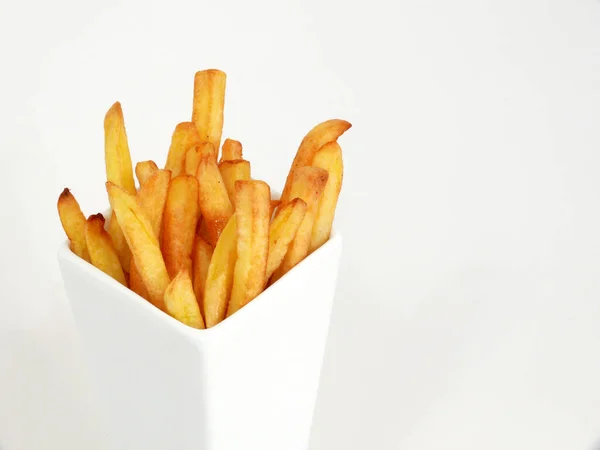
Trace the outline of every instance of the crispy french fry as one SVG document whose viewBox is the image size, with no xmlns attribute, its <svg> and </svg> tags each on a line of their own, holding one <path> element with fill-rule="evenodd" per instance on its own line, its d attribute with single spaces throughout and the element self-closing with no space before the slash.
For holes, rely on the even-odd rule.
<svg viewBox="0 0 600 450">
<path fill-rule="evenodd" d="M 153 304 L 164 311 L 164 292 L 169 284 L 170 280 L 158 242 L 149 219 L 133 195 L 129 194 L 121 188 L 108 181 L 106 185 L 111 205 L 122 228 L 128 244 L 131 249 L 141 276 L 148 291 L 149 299 Z"/>
<path fill-rule="evenodd" d="M 228 160 L 239 160 L 243 159 L 242 154 L 242 145 L 239 141 L 227 138 L 223 143 L 222 148 L 222 153 L 220 161 L 221 162 Z"/>
<path fill-rule="evenodd" d="M 129 270 L 131 259 L 131 251 L 128 245 L 123 232 L 117 219 L 114 211 L 113 211 L 108 223 L 107 230 L 113 242 L 113 245 L 119 256 L 120 261 L 123 268 Z"/>
<path fill-rule="evenodd" d="M 104 229 L 105 220 L 102 214 L 96 214 L 88 217 L 85 227 L 85 237 L 90 256 L 91 263 L 97 268 L 127 287 L 126 279 L 116 251 L 113 245 L 111 237 Z"/>
<path fill-rule="evenodd" d="M 136 190 L 133 175 L 133 171 L 121 103 L 115 102 L 108 111 L 105 116 L 104 122 L 105 140 L 105 160 L 107 180 L 121 187 L 128 193 L 135 194 Z M 114 213 L 109 220 L 108 229 L 122 266 L 125 270 L 129 270 L 131 254 Z"/>
<path fill-rule="evenodd" d="M 310 166 L 305 166 L 294 169 L 290 194 L 291 198 L 300 198 L 306 202 L 307 208 L 305 215 L 287 252 L 282 263 L 272 276 L 272 282 L 277 280 L 307 256 L 309 248 L 314 221 L 318 204 L 328 179 L 328 174 L 326 170 Z"/>
<path fill-rule="evenodd" d="M 194 244 L 194 249 L 192 254 L 193 282 L 194 291 L 201 311 L 204 310 L 203 304 L 204 290 L 205 289 L 208 270 L 213 253 L 213 248 L 197 233 Z"/>
<path fill-rule="evenodd" d="M 292 174 L 295 168 L 311 165 L 315 153 L 324 145 L 329 142 L 335 141 L 346 131 L 352 126 L 349 122 L 339 119 L 333 119 L 321 123 L 314 127 L 304 138 L 301 143 L 294 159 L 281 197 L 282 205 L 287 204 L 292 197 L 290 195 L 292 180 Z"/>
<path fill-rule="evenodd" d="M 184 269 L 191 273 L 192 269 L 192 262 L 191 258 L 196 228 L 199 217 L 198 206 L 198 183 L 195 177 L 187 175 L 181 175 L 172 179 L 169 188 L 163 216 L 164 226 L 162 244 L 162 251 L 169 276 L 174 277 L 180 270 Z"/>
<path fill-rule="evenodd" d="M 192 176 L 196 175 L 198 165 L 202 157 L 206 156 L 211 158 L 216 161 L 217 157 L 217 153 L 213 145 L 207 141 L 189 149 L 186 154 L 185 169 L 185 173 Z"/>
<path fill-rule="evenodd" d="M 212 69 L 196 72 L 194 79 L 194 88 L 192 120 L 195 124 L 201 140 L 212 143 L 215 149 L 219 150 L 222 133 L 224 104 L 226 84 L 226 74 L 220 70 Z"/>
<path fill-rule="evenodd" d="M 250 162 L 245 160 L 224 160 L 219 165 L 219 169 L 224 182 L 230 200 L 235 210 L 235 196 L 236 198 L 235 183 L 238 180 L 251 180 L 250 169 Z"/>
<path fill-rule="evenodd" d="M 138 162 L 135 167 L 135 171 L 139 184 L 140 188 L 145 184 L 147 180 L 159 170 L 155 162 L 151 160 L 146 161 Z"/>
<path fill-rule="evenodd" d="M 247 304 L 263 291 L 267 282 L 266 275 L 269 242 L 270 202 L 270 188 L 265 182 L 256 180 L 238 180 L 235 185 L 236 191 L 237 251 L 237 260 L 235 266 L 233 286 L 227 313 L 228 317 Z"/>
<path fill-rule="evenodd" d="M 341 189 L 343 177 L 343 164 L 341 147 L 335 142 L 330 142 L 317 151 L 313 159 L 312 166 L 321 168 L 327 170 L 328 174 L 328 179 L 317 208 L 316 214 L 312 231 L 309 249 L 309 253 L 311 253 L 322 245 L 329 239 L 335 214 L 338 199 Z"/>
<path fill-rule="evenodd" d="M 62 226 L 70 242 L 71 250 L 80 257 L 89 262 L 90 258 L 85 237 L 85 228 L 86 220 L 77 201 L 68 188 L 65 188 L 60 195 L 57 203 L 57 207 Z"/>
<path fill-rule="evenodd" d="M 204 322 L 195 296 L 189 272 L 185 269 L 181 269 L 173 279 L 165 291 L 164 298 L 166 312 L 174 318 L 187 325 L 194 328 L 201 329 L 205 328 Z"/>
<path fill-rule="evenodd" d="M 307 209 L 307 205 L 305 201 L 300 198 L 295 198 L 283 208 L 279 215 L 271 222 L 269 234 L 269 248 L 266 273 L 266 279 L 269 279 L 274 272 L 281 264 L 288 250 L 290 244 L 293 240 L 304 217 Z"/>
<path fill-rule="evenodd" d="M 120 102 L 115 102 L 105 115 L 104 125 L 105 135 L 105 159 L 107 180 L 121 187 L 131 194 L 135 194 L 136 190 L 133 175 L 133 171 L 122 109 Z"/>
<path fill-rule="evenodd" d="M 159 169 L 143 183 L 136 196 L 138 202 L 148 217 L 154 233 L 160 239 L 162 226 L 163 213 L 170 181 L 171 175 L 170 171 Z M 130 288 L 139 295 L 148 300 L 149 300 L 149 295 L 135 263 L 135 259 L 132 257 L 130 265 Z"/>
<path fill-rule="evenodd" d="M 177 125 L 173 133 L 165 167 L 166 170 L 170 170 L 173 177 L 175 177 L 185 172 L 185 160 L 187 151 L 191 148 L 201 143 L 196 127 L 193 122 L 184 122 Z"/>
<path fill-rule="evenodd" d="M 230 218 L 218 241 L 213 253 L 208 270 L 203 300 L 204 314 L 205 323 L 207 328 L 211 327 L 222 321 L 225 317 L 233 283 L 233 276 L 237 253 L 236 217 L 234 213 Z"/>
<path fill-rule="evenodd" d="M 214 246 L 218 240 L 221 233 L 234 211 L 223 180 L 217 165 L 211 157 L 203 157 L 198 165 L 196 177 L 199 185 L 199 206 L 209 234 L 209 243 Z"/>
</svg>

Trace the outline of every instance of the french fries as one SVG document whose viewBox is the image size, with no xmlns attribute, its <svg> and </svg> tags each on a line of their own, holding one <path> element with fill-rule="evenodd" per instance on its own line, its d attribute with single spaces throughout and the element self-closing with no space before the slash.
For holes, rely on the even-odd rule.
<svg viewBox="0 0 600 450">
<path fill-rule="evenodd" d="M 194 249 L 192 253 L 193 281 L 193 286 L 197 301 L 202 312 L 204 309 L 203 302 L 205 286 L 209 267 L 213 253 L 213 247 L 209 244 L 197 233 L 194 244 Z"/>
<path fill-rule="evenodd" d="M 192 262 L 191 258 L 196 228 L 199 217 L 198 208 L 198 183 L 195 177 L 187 175 L 181 175 L 171 180 L 163 215 L 164 225 L 162 244 L 162 251 L 169 276 L 174 277 L 184 268 L 190 274 L 192 270 Z"/>
<path fill-rule="evenodd" d="M 348 121 L 337 119 L 333 119 L 321 123 L 316 126 L 305 136 L 300 145 L 287 178 L 286 183 L 281 198 L 283 206 L 288 203 L 292 197 L 290 197 L 290 193 L 292 185 L 292 176 L 294 169 L 304 166 L 310 166 L 316 152 L 327 143 L 335 141 L 352 126 Z"/>
<path fill-rule="evenodd" d="M 328 120 L 317 125 L 306 134 L 296 151 L 280 200 L 271 199 L 271 189 L 266 182 L 251 179 L 251 162 L 243 158 L 242 143 L 227 138 L 221 145 L 223 127 L 226 73 L 215 69 L 197 71 L 194 77 L 191 121 L 178 123 L 173 132 L 163 170 L 152 160 L 138 162 L 133 169 L 123 114 L 120 102 L 113 103 L 104 118 L 106 188 L 112 209 L 106 224 L 102 214 L 85 217 L 70 191 L 66 188 L 58 198 L 57 207 L 61 223 L 73 252 L 132 290 L 158 308 L 190 327 L 200 329 L 214 326 L 241 309 L 292 268 L 329 239 L 343 179 L 342 151 L 336 140 L 352 126 L 349 122 L 339 119 Z M 140 185 L 136 190 L 134 172 Z"/>
<path fill-rule="evenodd" d="M 292 182 L 290 192 L 290 198 L 299 198 L 305 201 L 307 205 L 307 209 L 303 219 L 289 248 L 280 266 L 274 273 L 270 282 L 276 281 L 307 256 L 309 249 L 312 231 L 317 208 L 328 178 L 328 172 L 320 168 L 309 166 L 303 166 L 294 169 L 292 176 Z"/>
<path fill-rule="evenodd" d="M 328 179 L 322 195 L 318 205 L 311 236 L 309 248 L 309 253 L 311 253 L 322 245 L 329 239 L 333 222 L 338 199 L 341 190 L 343 175 L 343 171 L 342 150 L 337 142 L 330 142 L 317 151 L 312 162 L 312 166 L 321 168 L 327 170 L 328 174 Z"/>
<path fill-rule="evenodd" d="M 220 143 L 222 134 L 226 80 L 226 74 L 220 70 L 212 69 L 196 72 L 194 79 L 194 86 L 193 103 L 192 120 L 196 126 L 202 142 L 210 142 L 217 151 L 220 147 Z"/>
<path fill-rule="evenodd" d="M 280 213 L 272 222 L 270 226 L 269 237 L 269 248 L 266 273 L 266 279 L 269 279 L 275 271 L 281 264 L 288 250 L 290 244 L 296 235 L 296 233 L 305 215 L 307 208 L 306 202 L 300 198 L 295 198 L 283 208 Z"/>
<path fill-rule="evenodd" d="M 239 160 L 243 159 L 242 154 L 242 145 L 239 141 L 227 138 L 224 142 L 222 146 L 222 155 L 220 161 L 221 162 L 228 160 Z"/>
<path fill-rule="evenodd" d="M 218 241 L 213 253 L 208 270 L 203 300 L 203 310 L 205 323 L 207 328 L 211 327 L 216 325 L 224 319 L 226 314 L 233 284 L 234 269 L 237 257 L 236 215 L 234 214 L 230 218 Z"/>
<path fill-rule="evenodd" d="M 216 161 L 217 157 L 217 153 L 213 145 L 209 142 L 205 142 L 189 149 L 186 154 L 185 167 L 185 171 L 187 175 L 195 176 L 197 171 L 198 165 L 200 161 L 204 156 L 209 157 L 215 161 Z"/>
<path fill-rule="evenodd" d="M 106 187 L 108 192 L 111 205 L 122 228 L 128 244 L 131 249 L 136 262 L 136 266 L 147 289 L 150 302 L 160 309 L 164 311 L 164 293 L 171 280 L 168 275 L 157 237 L 155 236 L 152 225 L 141 207 L 133 196 L 111 182 L 107 182 Z"/>
<path fill-rule="evenodd" d="M 153 174 L 143 182 L 137 194 L 137 200 L 143 210 L 146 214 L 148 218 L 155 236 L 159 239 L 160 242 L 164 209 L 165 205 L 171 177 L 170 171 L 157 169 L 155 173 Z M 139 295 L 148 300 L 149 300 L 149 295 L 135 263 L 135 259 L 132 257 L 130 265 L 130 288 Z"/>
<path fill-rule="evenodd" d="M 235 264 L 233 286 L 227 314 L 229 316 L 239 310 L 264 290 L 267 281 L 266 272 L 269 244 L 270 200 L 270 187 L 262 181 L 250 180 L 240 180 L 235 183 L 236 195 L 237 247 L 237 260 Z"/>
<path fill-rule="evenodd" d="M 197 145 L 201 143 L 200 137 L 194 123 L 190 122 L 183 122 L 177 125 L 173 133 L 165 167 L 166 170 L 170 170 L 173 177 L 175 177 L 185 172 L 185 160 L 187 151 Z"/>
<path fill-rule="evenodd" d="M 183 323 L 191 327 L 199 329 L 205 328 L 204 323 L 194 292 L 190 275 L 187 269 L 181 269 L 168 286 L 165 292 L 164 297 L 166 312 L 173 317 Z"/>
<path fill-rule="evenodd" d="M 223 179 L 216 163 L 210 156 L 205 156 L 200 160 L 197 171 L 196 177 L 198 181 L 199 191 L 199 205 L 202 216 L 208 231 L 209 243 L 214 246 L 217 242 L 221 233 L 226 225 L 234 210 L 228 195 Z"/>
<path fill-rule="evenodd" d="M 65 188 L 59 197 L 57 204 L 58 213 L 63 228 L 70 242 L 71 249 L 76 255 L 89 262 L 90 260 L 85 234 L 86 219 L 81 210 L 78 202 L 68 188 Z"/>
<path fill-rule="evenodd" d="M 133 171 L 121 104 L 119 102 L 115 102 L 108 111 L 105 116 L 104 124 L 105 136 L 105 158 L 107 181 L 111 182 L 122 188 L 131 194 L 135 194 L 136 190 L 133 175 Z"/>
<path fill-rule="evenodd" d="M 90 256 L 91 263 L 96 267 L 122 284 L 127 286 L 127 282 L 120 262 L 110 236 L 104 228 L 105 220 L 102 214 L 95 214 L 88 218 L 85 225 L 85 237 Z"/>
<path fill-rule="evenodd" d="M 107 180 L 115 184 L 131 194 L 135 194 L 136 190 L 133 175 L 133 171 L 121 103 L 115 102 L 108 111 L 105 116 L 104 122 L 105 140 L 105 161 Z M 131 254 L 117 220 L 113 214 L 109 220 L 108 231 L 112 239 L 115 248 L 118 254 L 123 268 L 129 270 Z"/>
<path fill-rule="evenodd" d="M 156 173 L 159 169 L 155 162 L 151 160 L 146 161 L 138 162 L 135 167 L 135 171 L 140 187 L 144 185 L 150 177 Z"/>
<path fill-rule="evenodd" d="M 250 165 L 249 161 L 243 160 L 224 160 L 218 166 L 230 200 L 235 210 L 235 200 L 236 196 L 235 192 L 235 184 L 237 180 L 250 180 Z"/>
</svg>

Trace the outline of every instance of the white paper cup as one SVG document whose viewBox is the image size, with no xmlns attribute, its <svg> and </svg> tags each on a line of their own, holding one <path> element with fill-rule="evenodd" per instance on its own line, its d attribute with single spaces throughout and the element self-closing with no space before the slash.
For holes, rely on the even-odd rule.
<svg viewBox="0 0 600 450">
<path fill-rule="evenodd" d="M 59 250 L 58 257 L 66 292 L 76 324 L 82 338 L 110 426 L 109 434 L 115 450 L 307 450 L 342 246 L 341 236 L 334 233 L 329 241 L 299 264 L 245 307 L 215 327 L 205 330 L 195 330 L 175 320 L 71 252 L 66 242 Z"/>
</svg>

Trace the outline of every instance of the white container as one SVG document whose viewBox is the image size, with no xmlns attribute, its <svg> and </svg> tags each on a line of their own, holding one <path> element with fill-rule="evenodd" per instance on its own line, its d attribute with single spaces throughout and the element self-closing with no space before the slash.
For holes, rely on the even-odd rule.
<svg viewBox="0 0 600 450">
<path fill-rule="evenodd" d="M 115 450 L 307 450 L 335 287 L 342 244 L 341 236 L 333 234 L 331 239 L 245 307 L 215 327 L 205 330 L 192 329 L 172 318 L 71 252 L 66 243 L 59 250 L 58 257 L 66 291 L 75 321 L 83 341 L 110 426 L 109 434 Z"/>
</svg>

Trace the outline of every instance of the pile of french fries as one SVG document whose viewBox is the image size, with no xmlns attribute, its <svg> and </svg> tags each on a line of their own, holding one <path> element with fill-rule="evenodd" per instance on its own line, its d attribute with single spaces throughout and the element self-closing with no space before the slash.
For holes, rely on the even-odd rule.
<svg viewBox="0 0 600 450">
<path fill-rule="evenodd" d="M 241 142 L 226 138 L 221 147 L 225 97 L 226 73 L 212 69 L 196 72 L 194 80 L 192 120 L 175 126 L 164 169 L 152 161 L 138 162 L 135 167 L 136 186 L 121 104 L 117 101 L 106 113 L 104 124 L 105 139 L 106 187 L 112 211 L 108 221 L 99 213 L 85 218 L 76 199 L 67 187 L 60 195 L 57 204 L 61 222 L 73 252 L 176 319 L 189 326 L 200 329 L 214 326 L 243 307 L 329 239 L 343 176 L 342 151 L 336 140 L 352 125 L 341 119 L 328 120 L 314 127 L 301 142 L 279 200 L 272 200 L 269 184 L 251 178 L 250 162 L 243 159 Z"/>
</svg>

